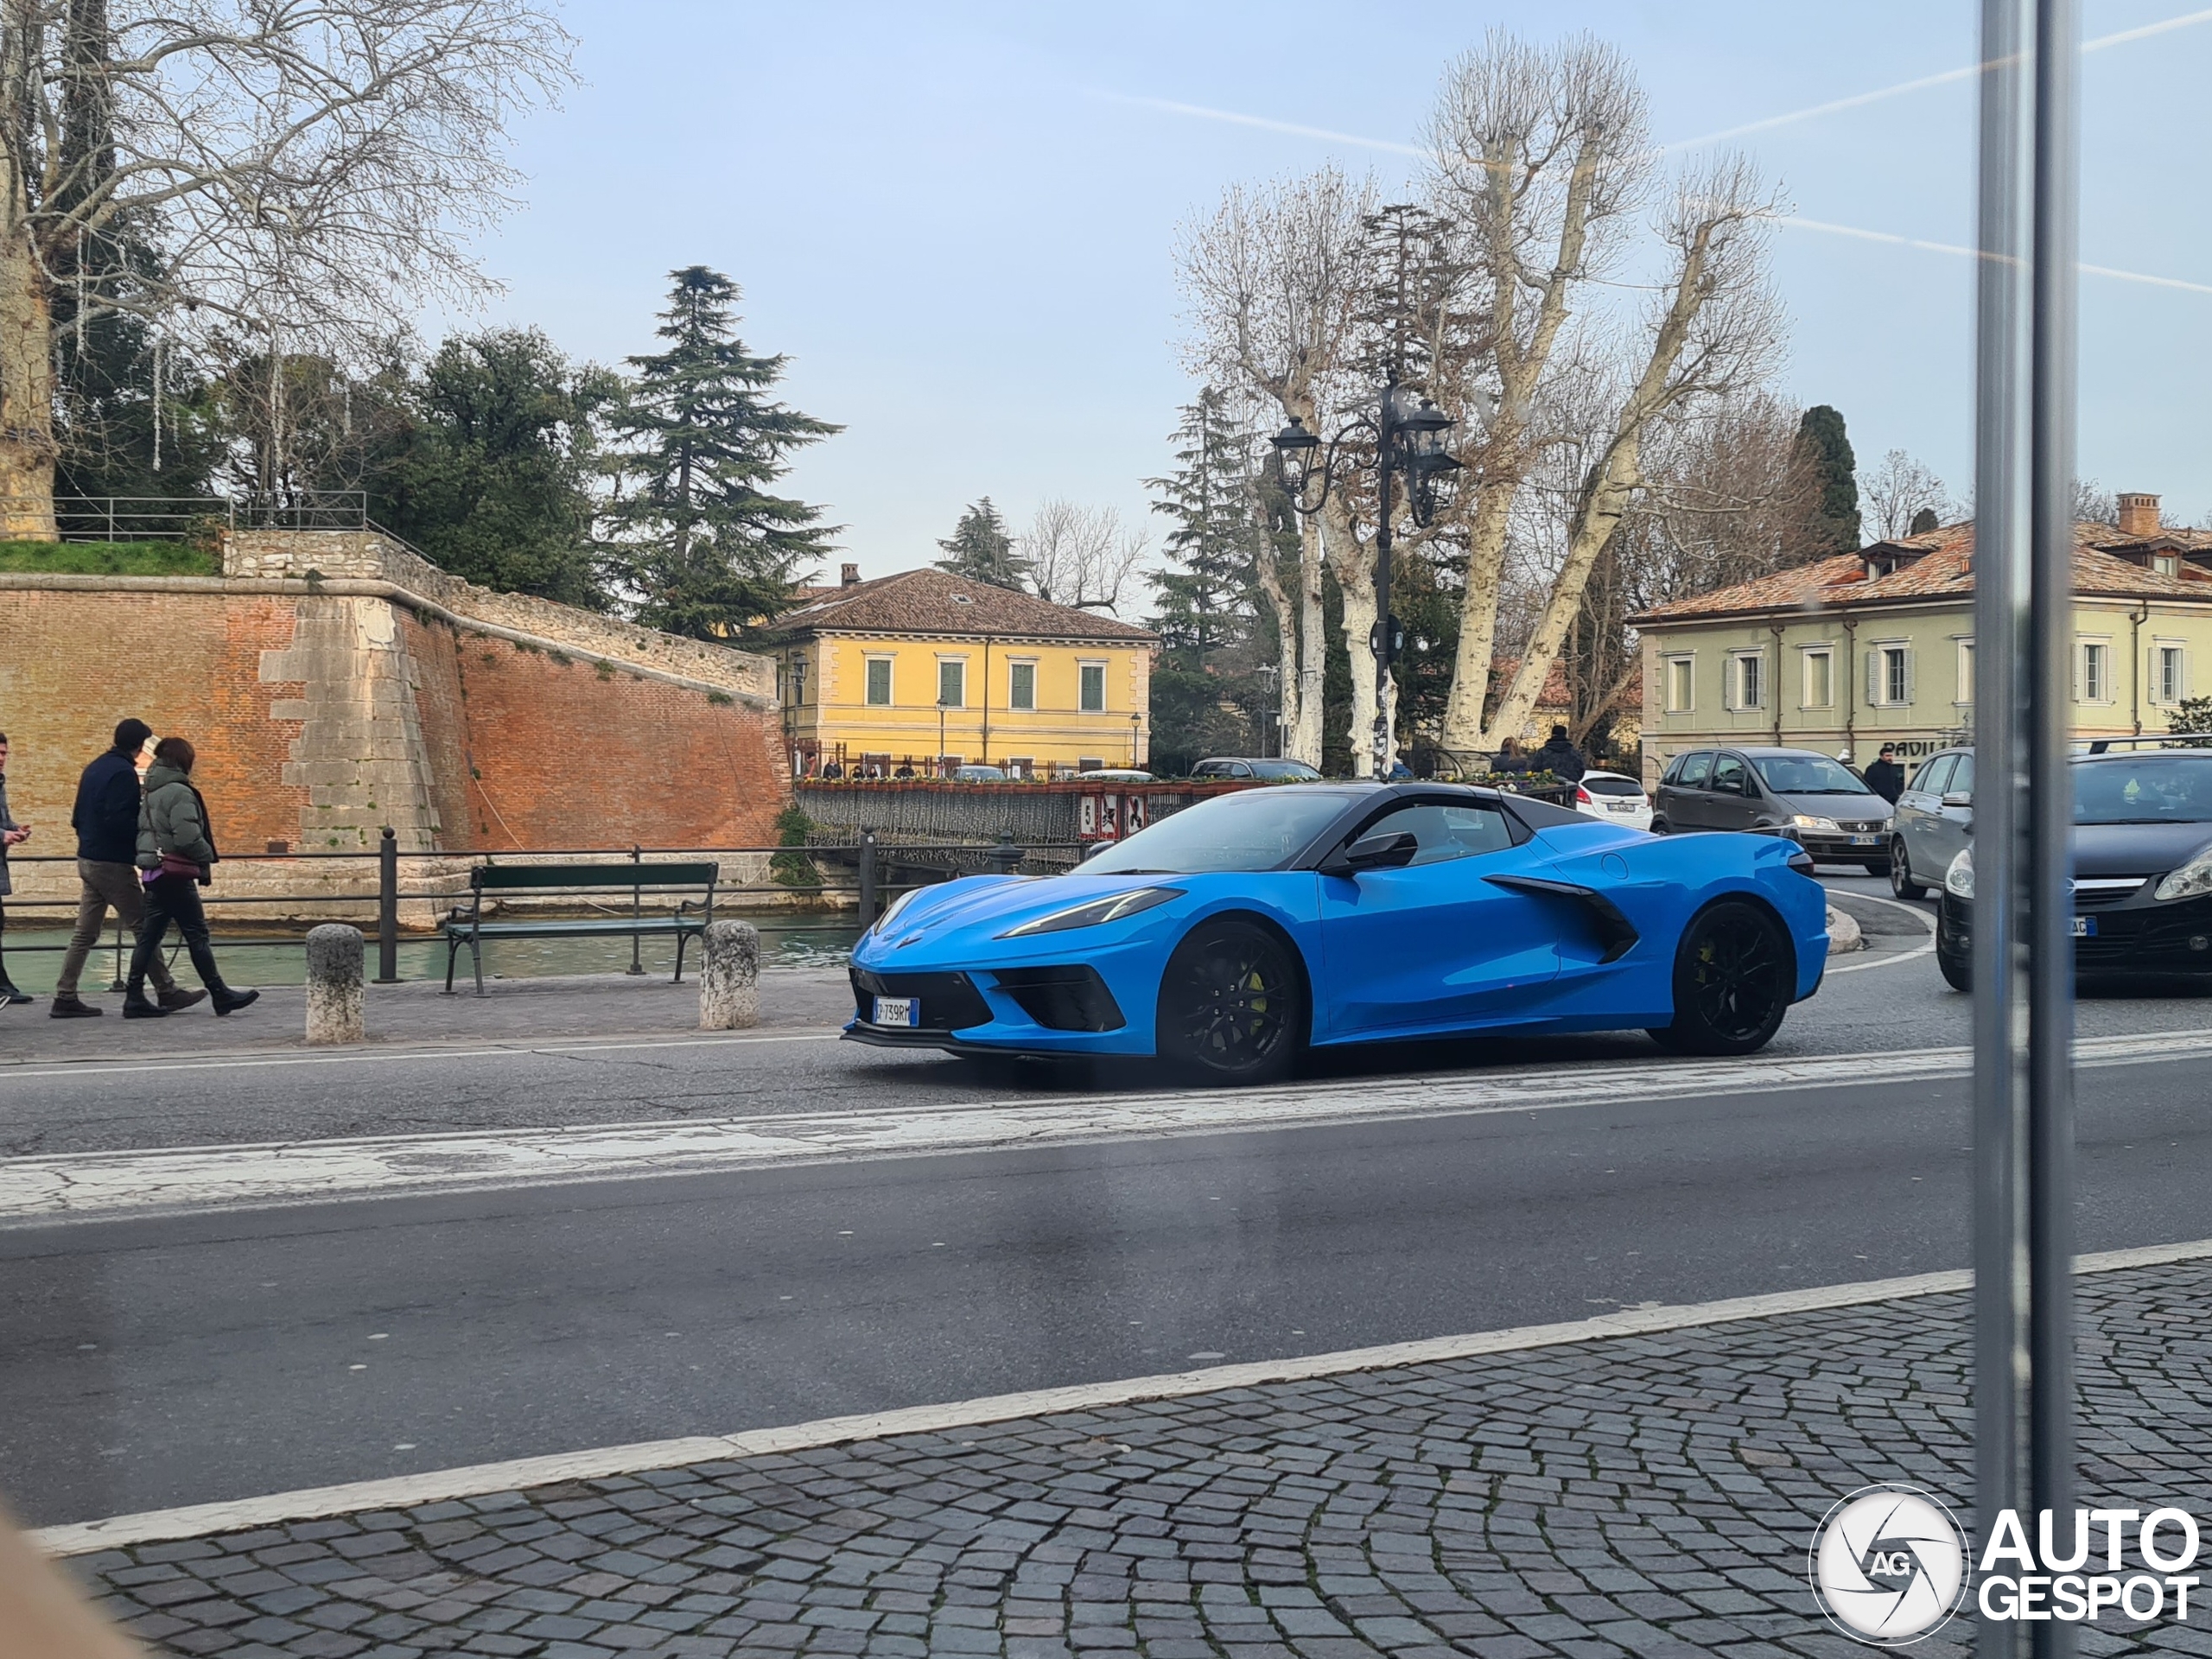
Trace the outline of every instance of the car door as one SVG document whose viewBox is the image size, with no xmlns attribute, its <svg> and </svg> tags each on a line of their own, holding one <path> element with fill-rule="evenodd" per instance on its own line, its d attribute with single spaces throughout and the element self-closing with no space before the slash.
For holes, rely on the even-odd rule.
<svg viewBox="0 0 2212 1659">
<path fill-rule="evenodd" d="M 1413 861 L 1402 868 L 1364 870 L 1356 875 L 1322 874 L 1320 911 L 1328 995 L 1318 1024 L 1327 1038 L 1438 1032 L 1513 1016 L 1537 1000 L 1559 971 L 1556 918 L 1541 898 L 1496 885 L 1490 876 L 1538 873 L 1550 860 L 1530 842 L 1515 845 L 1512 826 L 1498 809 L 1461 798 L 1399 804 L 1364 825 L 1354 836 L 1411 832 L 1419 842 Z"/>
<path fill-rule="evenodd" d="M 1958 754 L 1955 766 L 1940 784 L 1940 792 L 1933 797 L 1928 823 L 1923 834 L 1936 855 L 1932 862 L 1926 867 L 1925 874 L 1930 880 L 1940 880 L 1954 859 L 1971 843 L 1975 759 L 1971 752 Z M 1915 869 L 1922 870 L 1916 842 Z M 1963 795 L 1965 801 L 1950 804 Z"/>
<path fill-rule="evenodd" d="M 1742 755 L 1725 751 L 1716 756 L 1705 799 L 1703 828 L 1719 830 L 1744 830 L 1751 828 L 1756 800 L 1747 791 L 1756 788 L 1751 779 L 1749 765 Z"/>
<path fill-rule="evenodd" d="M 1662 783 L 1660 809 L 1670 830 L 1693 830 L 1700 828 L 1705 788 L 1709 779 L 1713 756 L 1711 751 L 1693 753 L 1684 758 L 1672 784 Z"/>
<path fill-rule="evenodd" d="M 1923 880 L 1940 875 L 1948 861 L 1938 857 L 1940 800 L 1954 769 L 1956 757 L 1946 752 L 1931 758 L 1914 772 L 1891 809 L 1894 833 L 1904 840 L 1911 869 Z"/>
</svg>

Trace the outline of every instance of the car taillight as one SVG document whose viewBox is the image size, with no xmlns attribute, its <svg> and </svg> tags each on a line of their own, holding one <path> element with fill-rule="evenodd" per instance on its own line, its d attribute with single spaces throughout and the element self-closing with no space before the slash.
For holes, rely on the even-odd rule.
<svg viewBox="0 0 2212 1659">
<path fill-rule="evenodd" d="M 1592 798 L 1588 791 L 1578 784 L 1575 797 L 1578 805 L 1588 805 L 1592 804 Z"/>
</svg>

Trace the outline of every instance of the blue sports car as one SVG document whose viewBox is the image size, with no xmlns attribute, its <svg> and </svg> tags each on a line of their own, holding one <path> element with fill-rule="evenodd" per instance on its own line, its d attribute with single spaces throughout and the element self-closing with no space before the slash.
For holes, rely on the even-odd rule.
<svg viewBox="0 0 2212 1659">
<path fill-rule="evenodd" d="M 974 876 L 912 891 L 890 907 L 855 948 L 850 970 L 857 1011 L 846 1036 L 879 1045 L 1035 1056 L 1158 1056 L 1210 1081 L 1255 1083 L 1282 1076 L 1304 1049 L 1498 1030 L 1556 1033 L 1643 1027 L 1666 1046 L 1707 1054 L 1747 1054 L 1770 1041 L 1789 1005 L 1814 994 L 1827 966 L 1826 902 L 1806 855 L 1790 840 L 1742 834 L 1659 837 L 1505 793 L 1433 784 L 1318 784 L 1267 787 L 1211 798 L 1153 823 L 1062 876 Z"/>
</svg>

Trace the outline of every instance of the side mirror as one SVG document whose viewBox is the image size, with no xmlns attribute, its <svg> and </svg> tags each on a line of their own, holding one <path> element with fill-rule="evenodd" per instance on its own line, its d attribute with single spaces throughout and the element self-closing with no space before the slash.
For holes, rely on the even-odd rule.
<svg viewBox="0 0 2212 1659">
<path fill-rule="evenodd" d="M 1941 804 L 1945 808 L 1971 808 L 1973 804 L 1973 796 L 1971 791 L 1954 791 L 1942 796 Z"/>
<path fill-rule="evenodd" d="M 1387 832 L 1363 836 L 1320 867 L 1320 874 L 1350 877 L 1366 870 L 1403 867 L 1410 863 L 1419 850 L 1418 836 L 1409 832 Z"/>
</svg>

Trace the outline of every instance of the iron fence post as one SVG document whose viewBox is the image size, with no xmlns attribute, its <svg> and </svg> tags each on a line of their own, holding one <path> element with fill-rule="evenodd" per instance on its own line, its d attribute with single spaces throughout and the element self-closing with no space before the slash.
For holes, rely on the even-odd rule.
<svg viewBox="0 0 2212 1659">
<path fill-rule="evenodd" d="M 631 976 L 642 976 L 645 971 L 642 966 L 640 954 L 642 912 L 642 887 L 633 886 L 632 962 L 625 971 Z M 632 855 L 633 866 L 641 864 L 641 846 L 633 842 Z"/>
<path fill-rule="evenodd" d="M 858 862 L 858 924 L 863 930 L 873 925 L 877 914 L 878 872 L 875 833 L 872 828 L 863 826 L 860 831 Z"/>
<path fill-rule="evenodd" d="M 124 924 L 119 914 L 116 924 L 113 976 L 109 989 L 111 993 L 123 993 L 128 989 L 124 976 Z"/>
<path fill-rule="evenodd" d="M 1016 873 L 1024 855 L 1022 849 L 1014 842 L 1011 830 L 1002 833 L 1000 842 L 986 853 L 984 861 L 987 870 L 993 874 L 1011 874 Z"/>
<path fill-rule="evenodd" d="M 378 848 L 378 974 L 373 982 L 383 984 L 399 983 L 397 958 L 398 881 L 396 831 L 391 826 L 383 827 Z"/>
</svg>

